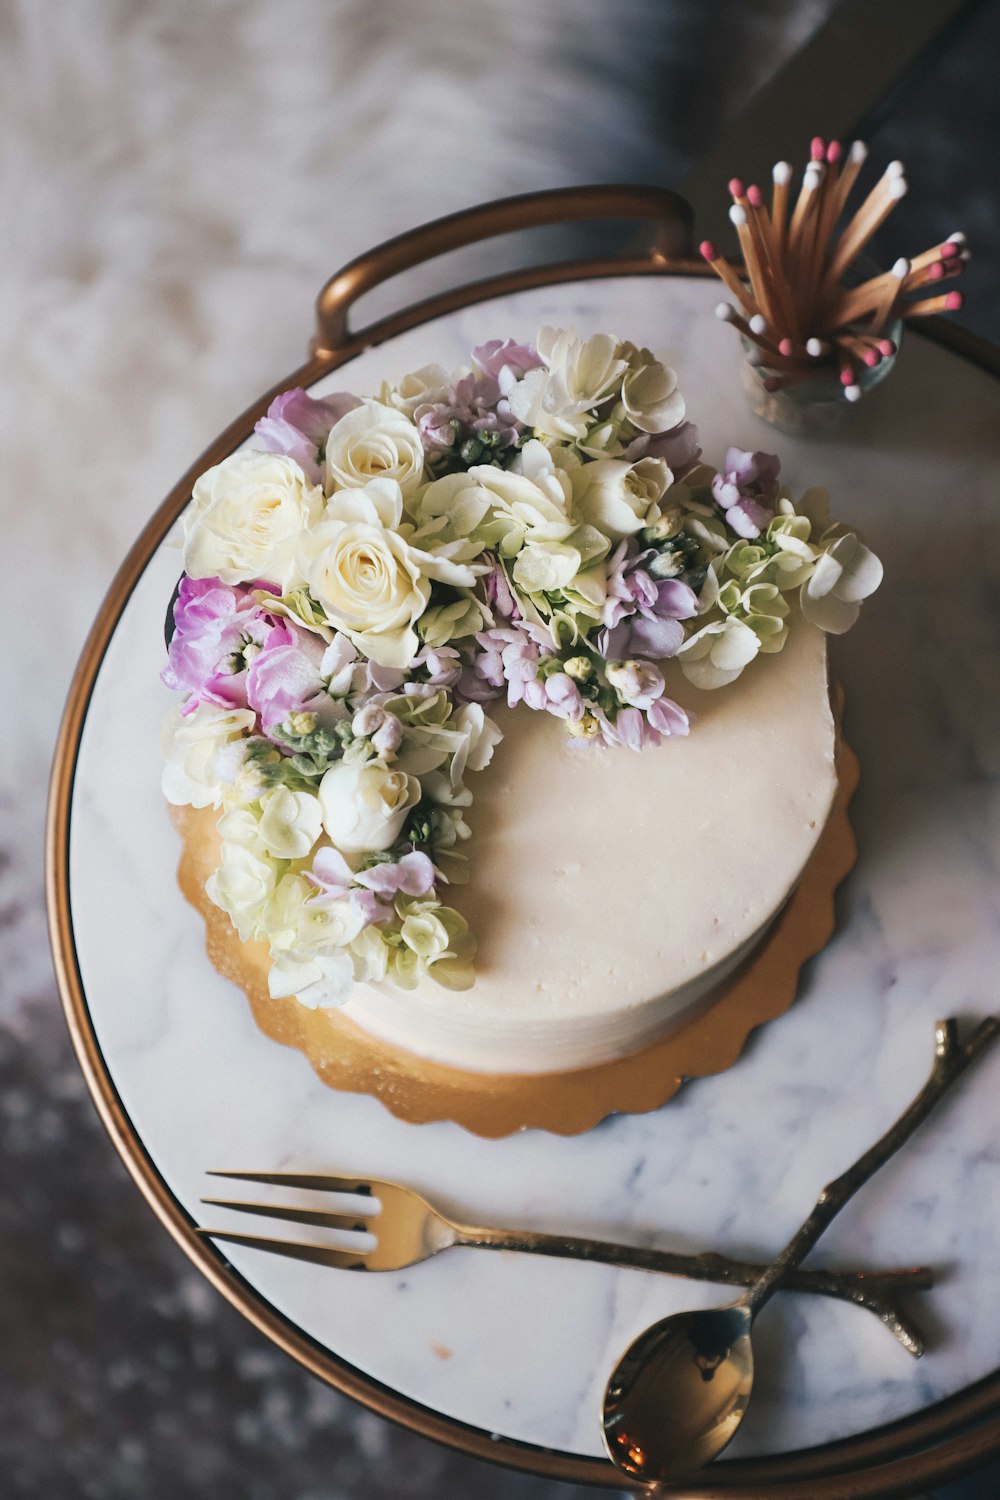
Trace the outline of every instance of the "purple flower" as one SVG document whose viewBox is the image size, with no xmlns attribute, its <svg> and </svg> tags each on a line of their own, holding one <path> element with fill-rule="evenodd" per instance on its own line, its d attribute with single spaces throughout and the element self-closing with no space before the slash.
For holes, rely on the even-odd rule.
<svg viewBox="0 0 1000 1500">
<path fill-rule="evenodd" d="M 444 452 L 453 449 L 460 435 L 461 425 L 448 406 L 440 403 L 434 404 L 423 404 L 415 410 L 419 413 L 416 423 L 424 448 L 433 452 Z"/>
<path fill-rule="evenodd" d="M 366 925 L 388 921 L 395 915 L 393 907 L 382 902 L 377 891 L 366 888 L 358 888 L 354 883 L 357 878 L 340 851 L 331 846 L 319 848 L 314 857 L 311 869 L 304 872 L 307 879 L 318 888 L 312 900 L 318 905 L 323 906 L 347 898 L 353 913 L 361 916 Z"/>
<path fill-rule="evenodd" d="M 233 587 L 215 578 L 195 579 L 183 576 L 174 608 L 175 629 L 160 679 L 171 689 L 185 691 L 190 695 L 181 712 L 191 713 L 201 701 L 224 707 L 247 707 L 247 666 L 255 655 L 275 644 L 291 640 L 291 630 L 285 620 L 268 612 L 260 603 L 260 591 L 276 592 L 270 584 Z"/>
<path fill-rule="evenodd" d="M 644 457 L 663 458 L 676 479 L 682 477 L 701 455 L 698 429 L 692 422 L 683 422 L 667 432 L 655 435 L 641 434 L 626 447 L 622 456 L 626 461 L 633 463 Z"/>
<path fill-rule="evenodd" d="M 607 576 L 608 599 L 604 611 L 604 629 L 597 638 L 598 648 L 605 657 L 620 659 L 637 656 L 663 658 L 675 655 L 683 643 L 684 633 L 679 621 L 697 615 L 698 599 L 691 587 L 677 579 L 655 580 L 644 566 L 655 555 L 652 550 L 639 551 L 634 540 L 630 538 L 619 544 L 609 561 Z"/>
<path fill-rule="evenodd" d="M 255 431 L 267 451 L 287 455 L 296 461 L 314 484 L 321 481 L 322 473 L 318 459 L 318 450 L 324 447 L 331 429 L 347 412 L 363 404 L 355 395 L 343 392 L 318 400 L 311 397 L 302 389 L 297 388 L 282 393 L 273 400 L 265 416 L 255 424 Z"/>
<path fill-rule="evenodd" d="M 473 349 L 473 358 L 480 368 L 496 380 L 501 391 L 506 397 L 514 384 L 529 370 L 541 367 L 543 362 L 536 349 L 528 344 L 520 344 L 513 340 L 499 340 L 495 339 Z"/>
<path fill-rule="evenodd" d="M 322 712 L 324 708 L 333 708 L 333 703 L 326 692 L 320 669 L 325 651 L 325 643 L 318 637 L 283 620 L 286 635 L 269 639 L 248 666 L 246 686 L 248 705 L 260 715 L 263 731 L 270 738 L 280 740 L 280 727 L 291 713 Z"/>
<path fill-rule="evenodd" d="M 486 553 L 485 557 L 491 564 L 491 570 L 483 579 L 486 603 L 496 618 L 502 621 L 520 621 L 521 614 L 501 563 L 493 553 Z"/>
<path fill-rule="evenodd" d="M 383 899 L 388 900 L 400 893 L 417 897 L 428 895 L 433 890 L 435 874 L 432 860 L 423 852 L 416 851 L 403 855 L 396 863 L 381 863 L 356 873 L 354 878 L 357 883 L 367 888 Z"/>
<path fill-rule="evenodd" d="M 545 710 L 562 719 L 574 721 L 583 716 L 584 706 L 578 686 L 566 673 L 556 672 L 543 679 L 536 676 L 523 684 L 523 700 L 528 707 L 535 710 Z"/>
<path fill-rule="evenodd" d="M 715 475 L 711 486 L 713 498 L 724 512 L 727 524 L 742 537 L 752 539 L 760 535 L 774 516 L 778 492 L 778 477 L 780 462 L 777 456 L 757 451 L 752 452 L 730 447 L 727 452 L 724 471 Z"/>
<path fill-rule="evenodd" d="M 537 678 L 537 666 L 540 653 L 537 645 L 521 629 L 510 628 L 497 628 L 477 634 L 475 639 L 481 650 L 474 661 L 475 674 L 495 688 L 501 688 L 506 681 L 508 705 L 514 706 L 525 697 L 525 685 Z"/>
<path fill-rule="evenodd" d="M 435 649 L 425 646 L 416 655 L 411 665 L 411 671 L 415 668 L 422 668 L 426 676 L 426 683 L 436 687 L 452 687 L 462 675 L 462 663 L 459 651 L 453 647 L 444 646 Z"/>
</svg>

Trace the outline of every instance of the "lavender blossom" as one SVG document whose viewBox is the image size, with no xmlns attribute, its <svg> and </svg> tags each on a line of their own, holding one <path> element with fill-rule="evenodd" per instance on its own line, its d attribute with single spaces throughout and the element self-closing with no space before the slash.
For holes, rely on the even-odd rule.
<svg viewBox="0 0 1000 1500">
<path fill-rule="evenodd" d="M 679 622 L 698 614 L 698 599 L 691 587 L 677 579 L 655 579 L 646 566 L 656 555 L 653 549 L 640 550 L 632 537 L 620 543 L 609 560 L 607 574 L 608 597 L 604 613 L 604 630 L 598 634 L 596 643 L 602 655 L 619 660 L 637 656 L 660 659 L 675 655 L 684 641 L 684 631 Z"/>
<path fill-rule="evenodd" d="M 190 715 L 202 701 L 224 707 L 248 708 L 247 669 L 254 657 L 267 650 L 293 642 L 293 627 L 282 617 L 270 614 L 260 601 L 261 591 L 275 592 L 272 585 L 230 586 L 216 578 L 196 579 L 183 576 L 174 607 L 174 629 L 161 679 L 167 687 L 190 694 L 181 712 Z"/>
<path fill-rule="evenodd" d="M 331 429 L 347 412 L 361 405 L 360 399 L 349 393 L 341 392 L 320 400 L 312 398 L 303 389 L 297 388 L 282 393 L 273 400 L 265 416 L 255 424 L 255 432 L 261 440 L 266 451 L 287 455 L 296 461 L 313 483 L 320 483 L 323 477 L 318 452 L 324 447 Z"/>
<path fill-rule="evenodd" d="M 473 349 L 473 358 L 483 371 L 495 379 L 502 394 L 506 396 L 515 383 L 529 370 L 541 367 L 543 362 L 536 349 L 531 344 L 520 344 L 513 340 L 501 340 L 495 339 Z"/>
<path fill-rule="evenodd" d="M 740 536 L 751 540 L 758 537 L 774 517 L 778 493 L 778 477 L 780 462 L 777 456 L 756 451 L 752 452 L 730 447 L 727 452 L 724 471 L 714 476 L 711 487 L 713 499 L 724 512 L 727 524 Z"/>
<path fill-rule="evenodd" d="M 626 447 L 622 455 L 627 462 L 633 463 L 644 457 L 664 458 L 675 479 L 681 478 L 693 465 L 701 455 L 698 427 L 686 420 L 667 432 L 653 435 L 641 434 Z"/>
</svg>

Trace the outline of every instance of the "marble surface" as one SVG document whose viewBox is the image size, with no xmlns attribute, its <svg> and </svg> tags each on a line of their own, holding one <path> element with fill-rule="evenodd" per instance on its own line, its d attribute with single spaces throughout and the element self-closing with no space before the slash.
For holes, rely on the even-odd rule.
<svg viewBox="0 0 1000 1500">
<path fill-rule="evenodd" d="M 528 336 L 538 322 L 573 319 L 580 328 L 640 328 L 684 370 L 683 387 L 709 456 L 729 442 L 778 446 L 792 484 L 828 483 L 836 511 L 861 523 L 887 565 L 887 582 L 853 634 L 835 644 L 835 662 L 848 688 L 847 733 L 862 757 L 862 785 L 855 806 L 862 858 L 841 899 L 838 936 L 812 967 L 794 1010 L 759 1034 L 735 1070 L 694 1084 L 656 1115 L 615 1119 L 573 1141 L 532 1132 L 501 1142 L 479 1142 L 452 1125 L 406 1127 L 372 1101 L 328 1092 L 302 1060 L 256 1033 L 241 995 L 215 976 L 201 952 L 199 924 L 172 884 L 176 844 L 151 773 L 164 694 L 156 682 L 163 608 L 179 564 L 169 544 L 157 552 L 123 615 L 97 681 L 81 749 L 72 823 L 73 914 L 81 968 L 97 1033 L 127 1110 L 166 1183 L 196 1219 L 208 1165 L 324 1167 L 402 1178 L 472 1218 L 761 1255 L 778 1246 L 810 1207 L 818 1189 L 884 1129 L 925 1078 L 938 1014 L 981 1015 L 995 1000 L 999 717 L 993 692 L 999 647 L 988 606 L 1000 559 L 989 525 L 1000 387 L 945 353 L 913 340 L 894 377 L 839 438 L 808 444 L 776 438 L 743 408 L 730 333 L 707 316 L 716 291 L 705 283 L 635 280 L 534 292 L 468 310 L 364 355 L 349 370 L 357 390 L 433 357 L 456 362 L 469 345 L 502 329 Z M 232 1262 L 270 1303 L 336 1353 L 391 1388 L 486 1431 L 579 1454 L 599 1453 L 596 1409 L 606 1372 L 629 1339 L 666 1310 L 704 1301 L 705 1289 L 603 1268 L 458 1251 L 398 1276 L 354 1278 L 233 1249 Z M 925 1311 L 933 1349 L 918 1366 L 857 1309 L 785 1298 L 760 1325 L 760 1383 L 734 1453 L 777 1452 L 845 1435 L 914 1410 L 993 1370 L 1000 1277 L 992 1252 L 1000 1210 L 994 1107 L 1000 1058 L 988 1059 L 956 1098 L 829 1232 L 817 1261 L 930 1262 L 946 1272 Z M 912 419 L 917 394 L 937 390 L 939 420 L 931 431 Z M 945 494 L 947 526 L 919 527 Z"/>
<path fill-rule="evenodd" d="M 120 558 L 188 458 L 304 352 L 317 287 L 352 254 L 430 217 L 505 193 L 594 179 L 677 183 L 703 147 L 706 128 L 731 116 L 832 11 L 835 0 L 516 0 L 477 9 L 474 27 L 459 0 L 214 0 L 210 7 L 185 0 L 6 0 L 0 7 L 0 210 L 6 238 L 0 289 L 0 434 L 5 482 L 0 494 L 9 619 L 0 679 L 0 1191 L 0 1468 L 4 1500 L 56 1495 L 91 1500 L 177 1500 L 211 1491 L 222 1500 L 390 1500 L 475 1494 L 486 1500 L 580 1500 L 595 1492 L 497 1469 L 397 1429 L 304 1374 L 210 1289 L 148 1211 L 101 1129 L 69 1046 L 46 950 L 41 835 L 51 751 L 69 678 L 86 633 Z M 921 81 L 893 101 L 869 139 L 879 160 L 900 156 L 912 167 L 914 190 L 882 234 L 887 258 L 963 226 L 978 250 L 963 319 L 1000 340 L 996 202 L 990 163 L 1000 145 L 999 96 L 987 65 L 1000 37 L 1000 6 L 993 0 L 938 51 Z M 514 38 L 522 86 L 513 105 L 509 63 Z M 975 1494 L 993 1500 L 997 1475 Z"/>
</svg>

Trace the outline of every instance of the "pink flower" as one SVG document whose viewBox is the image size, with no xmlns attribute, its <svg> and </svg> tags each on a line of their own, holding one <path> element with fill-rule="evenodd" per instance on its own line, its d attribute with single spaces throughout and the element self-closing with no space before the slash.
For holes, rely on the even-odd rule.
<svg viewBox="0 0 1000 1500">
<path fill-rule="evenodd" d="M 312 398 L 303 389 L 297 388 L 282 393 L 273 400 L 265 417 L 256 422 L 255 431 L 266 451 L 287 455 L 296 461 L 313 483 L 320 483 L 323 477 L 317 451 L 325 446 L 331 429 L 347 412 L 362 404 L 358 398 L 344 391 L 320 400 Z"/>
<path fill-rule="evenodd" d="M 320 669 L 325 652 L 325 643 L 318 637 L 283 620 L 284 634 L 270 638 L 251 662 L 247 672 L 246 686 L 248 706 L 260 715 L 263 730 L 270 738 L 281 737 L 275 733 L 291 713 L 321 711 L 333 705 L 326 691 Z"/>
<path fill-rule="evenodd" d="M 274 592 L 272 584 L 232 587 L 215 578 L 194 579 L 183 576 L 173 610 L 175 629 L 168 647 L 168 658 L 160 677 L 167 687 L 190 694 L 182 712 L 189 714 L 203 701 L 223 707 L 247 707 L 247 667 L 254 656 L 274 642 L 291 638 L 287 621 L 268 612 L 259 600 L 262 591 Z"/>
</svg>

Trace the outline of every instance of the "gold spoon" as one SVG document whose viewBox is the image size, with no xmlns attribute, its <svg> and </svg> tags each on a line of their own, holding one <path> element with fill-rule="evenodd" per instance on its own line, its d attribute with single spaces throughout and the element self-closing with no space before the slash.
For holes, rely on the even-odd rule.
<svg viewBox="0 0 1000 1500">
<path fill-rule="evenodd" d="M 637 1338 L 623 1354 L 606 1387 L 603 1408 L 603 1440 L 610 1458 L 626 1474 L 648 1483 L 686 1478 L 716 1457 L 735 1435 L 747 1408 L 753 1383 L 753 1360 L 750 1333 L 754 1318 L 780 1285 L 782 1278 L 800 1263 L 844 1205 L 904 1143 L 961 1074 L 1000 1033 L 1000 1018 L 988 1017 L 980 1025 L 964 1048 L 958 1044 L 956 1019 L 938 1021 L 935 1027 L 935 1062 L 928 1082 L 892 1128 L 851 1167 L 822 1191 L 812 1213 L 780 1253 L 736 1302 L 719 1308 L 677 1313 L 656 1323 Z"/>
</svg>

